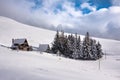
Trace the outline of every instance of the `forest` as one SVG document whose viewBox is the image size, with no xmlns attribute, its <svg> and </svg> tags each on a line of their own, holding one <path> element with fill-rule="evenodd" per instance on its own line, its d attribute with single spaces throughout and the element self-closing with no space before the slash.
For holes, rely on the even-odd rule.
<svg viewBox="0 0 120 80">
<path fill-rule="evenodd" d="M 87 32 L 82 42 L 81 39 L 79 35 L 77 35 L 77 32 L 74 36 L 73 34 L 69 35 L 65 35 L 64 32 L 65 31 L 58 32 L 60 31 L 57 31 L 53 42 L 52 45 L 52 47 L 47 50 L 49 50 L 53 53 L 59 55 L 57 56 L 62 56 L 74 59 L 87 60 L 95 60 L 99 59 L 103 56 L 102 47 L 100 43 L 101 42 L 97 42 L 94 38 L 93 40 L 89 35 L 89 32 Z"/>
</svg>

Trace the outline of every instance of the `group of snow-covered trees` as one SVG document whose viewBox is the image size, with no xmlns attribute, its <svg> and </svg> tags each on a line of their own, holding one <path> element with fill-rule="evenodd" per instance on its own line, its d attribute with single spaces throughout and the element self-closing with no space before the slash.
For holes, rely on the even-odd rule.
<svg viewBox="0 0 120 80">
<path fill-rule="evenodd" d="M 89 37 L 89 33 L 87 31 L 85 38 L 84 38 L 82 42 L 80 36 L 79 37 L 76 33 L 73 37 L 72 33 L 71 35 L 64 35 L 64 32 L 61 32 L 61 34 L 58 30 L 55 36 L 54 41 L 52 45 L 51 50 L 52 52 L 58 55 L 67 57 L 76 59 L 91 60 L 96 60 L 102 57 L 103 53 L 101 48 L 101 44 L 98 42 L 95 41 L 97 40 L 92 39 Z"/>
</svg>

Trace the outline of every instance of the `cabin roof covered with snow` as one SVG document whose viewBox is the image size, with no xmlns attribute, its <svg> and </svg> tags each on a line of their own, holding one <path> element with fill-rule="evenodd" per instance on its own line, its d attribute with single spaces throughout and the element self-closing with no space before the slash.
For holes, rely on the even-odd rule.
<svg viewBox="0 0 120 80">
<path fill-rule="evenodd" d="M 25 37 L 24 39 L 12 39 L 14 40 L 13 43 L 14 44 L 18 43 L 16 44 L 22 44 L 26 41 Z"/>
</svg>

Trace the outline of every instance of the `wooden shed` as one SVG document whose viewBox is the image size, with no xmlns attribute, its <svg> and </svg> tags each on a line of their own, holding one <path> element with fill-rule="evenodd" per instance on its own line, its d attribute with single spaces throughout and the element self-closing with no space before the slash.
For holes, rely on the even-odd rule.
<svg viewBox="0 0 120 80">
<path fill-rule="evenodd" d="M 29 46 L 27 39 L 12 39 L 12 44 L 11 49 L 15 50 L 19 50 L 30 51 L 32 50 L 32 47 Z"/>
<path fill-rule="evenodd" d="M 45 52 L 47 50 L 48 46 L 48 44 L 39 44 L 39 46 L 38 50 L 42 52 Z"/>
</svg>

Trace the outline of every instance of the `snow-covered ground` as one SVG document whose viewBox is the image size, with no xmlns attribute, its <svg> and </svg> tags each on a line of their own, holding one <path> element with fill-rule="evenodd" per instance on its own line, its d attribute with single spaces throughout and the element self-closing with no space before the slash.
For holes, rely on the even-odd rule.
<svg viewBox="0 0 120 80">
<path fill-rule="evenodd" d="M 30 52 L 18 51 L 13 51 L 7 48 L 0 46 L 0 80 L 120 80 L 120 41 L 110 40 L 106 39 L 102 39 L 96 38 L 102 44 L 103 50 L 104 51 L 106 52 L 107 56 L 102 58 L 101 60 L 95 61 L 81 61 L 68 59 L 45 53 L 33 52 L 35 51 Z M 56 33 L 56 32 L 48 30 L 46 30 L 22 24 L 10 19 L 4 17 L 0 17 L 0 45 L 9 46 L 11 46 L 11 42 L 12 38 L 27 38 L 30 45 L 37 47 L 40 43 L 47 44 L 51 44 L 54 38 L 54 36 Z M 100 65 L 100 70 L 99 67 L 99 63 Z"/>
</svg>

